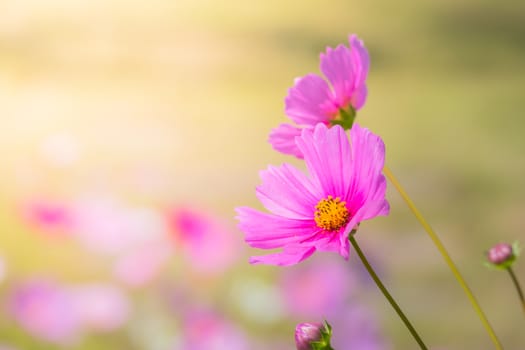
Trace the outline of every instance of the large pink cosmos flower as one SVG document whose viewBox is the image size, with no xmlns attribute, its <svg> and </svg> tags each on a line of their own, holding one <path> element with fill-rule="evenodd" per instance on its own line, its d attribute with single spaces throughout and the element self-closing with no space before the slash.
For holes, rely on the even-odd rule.
<svg viewBox="0 0 525 350">
<path fill-rule="evenodd" d="M 265 213 L 246 207 L 237 208 L 239 227 L 245 234 L 245 240 L 252 247 L 264 249 L 284 248 L 282 252 L 250 258 L 250 262 L 278 265 L 292 265 L 304 260 L 317 250 L 337 252 L 347 260 L 349 253 L 348 235 L 361 221 L 389 213 L 389 205 L 385 198 L 386 182 L 382 174 L 385 152 L 381 138 L 355 123 L 350 132 L 351 142 L 341 126 L 328 127 L 320 122 L 313 130 L 304 129 L 301 136 L 296 138 L 297 147 L 303 155 L 309 172 L 309 177 L 286 163 L 279 167 L 271 166 L 260 174 L 263 183 L 256 190 L 257 197 L 271 213 Z"/>
<path fill-rule="evenodd" d="M 330 83 L 332 87 L 321 77 L 315 74 L 309 74 L 296 80 L 294 86 L 289 89 L 288 95 L 285 100 L 285 112 L 299 127 L 288 124 L 282 124 L 271 132 L 269 140 L 272 145 L 277 151 L 302 158 L 302 155 L 294 141 L 295 137 L 301 135 L 301 128 L 311 128 L 320 122 L 327 125 L 342 124 L 349 128 L 355 115 L 355 111 L 359 109 L 364 105 L 367 95 L 367 89 L 365 81 L 367 77 L 369 66 L 369 55 L 361 40 L 352 34 L 349 38 L 349 47 L 341 44 L 334 49 L 329 47 L 320 56 L 320 68 Z"/>
</svg>

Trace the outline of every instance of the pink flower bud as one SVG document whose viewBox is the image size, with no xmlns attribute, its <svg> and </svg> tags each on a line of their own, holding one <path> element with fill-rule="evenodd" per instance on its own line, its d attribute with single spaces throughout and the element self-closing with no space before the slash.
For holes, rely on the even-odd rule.
<svg viewBox="0 0 525 350">
<path fill-rule="evenodd" d="M 510 261 L 515 258 L 513 248 L 510 244 L 504 243 L 499 243 L 492 247 L 487 253 L 487 258 L 489 262 L 496 265 L 500 265 Z"/>
<path fill-rule="evenodd" d="M 295 334 L 295 338 L 297 350 L 312 350 L 311 342 L 316 342 L 322 340 L 322 335 L 321 331 L 325 327 L 320 323 L 301 323 L 296 326 Z"/>
</svg>

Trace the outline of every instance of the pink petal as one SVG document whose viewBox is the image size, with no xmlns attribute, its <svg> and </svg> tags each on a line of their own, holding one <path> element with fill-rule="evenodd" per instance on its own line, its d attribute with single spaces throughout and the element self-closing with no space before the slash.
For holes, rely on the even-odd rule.
<svg viewBox="0 0 525 350">
<path fill-rule="evenodd" d="M 385 157 L 385 146 L 380 137 L 372 133 L 367 128 L 361 128 L 356 122 L 351 130 L 350 134 L 352 142 L 352 163 L 353 171 L 351 183 L 347 197 L 351 197 L 353 202 L 359 202 L 364 203 L 369 200 L 373 201 L 382 200 L 386 202 L 385 195 L 386 188 L 385 179 L 382 173 Z"/>
<path fill-rule="evenodd" d="M 329 195 L 335 197 L 339 197 L 344 200 L 350 184 L 350 177 L 352 170 L 349 166 L 351 165 L 351 151 L 348 139 L 342 127 L 337 125 L 329 129 L 324 125 L 320 123 L 316 125 L 313 133 L 309 130 L 303 130 L 302 136 L 297 139 L 297 145 L 303 154 L 310 174 L 319 184 L 323 190 L 324 194 L 323 198 Z"/>
<path fill-rule="evenodd" d="M 323 73 L 331 83 L 333 87 L 335 95 L 335 100 L 338 108 L 346 108 L 355 90 L 355 86 L 356 78 L 353 57 L 349 48 L 343 45 L 339 45 L 334 49 L 328 47 L 326 53 L 322 53 L 320 57 L 321 61 L 320 68 Z"/>
<path fill-rule="evenodd" d="M 362 85 L 356 89 L 350 101 L 351 105 L 357 110 L 358 110 L 363 107 L 364 104 L 366 100 L 368 92 L 365 84 Z"/>
<path fill-rule="evenodd" d="M 349 37 L 349 41 L 353 65 L 354 63 L 355 85 L 356 89 L 358 89 L 365 84 L 368 73 L 369 68 L 370 60 L 368 52 L 363 43 L 355 34 L 354 34 Z M 359 107 L 353 106 L 357 109 Z"/>
<path fill-rule="evenodd" d="M 368 220 L 375 217 L 380 216 L 385 216 L 389 214 L 389 209 L 390 209 L 388 201 L 384 200 L 377 200 L 375 201 L 370 201 L 366 203 L 363 207 L 361 207 L 359 211 L 360 215 L 360 221 Z"/>
<path fill-rule="evenodd" d="M 245 240 L 250 246 L 258 248 L 269 249 L 282 247 L 288 244 L 294 244 L 312 235 L 317 229 L 314 220 L 303 220 L 291 219 L 271 214 L 263 213 L 248 207 L 235 208 L 238 214 L 237 218 L 239 221 L 239 229 L 245 233 Z"/>
<path fill-rule="evenodd" d="M 345 235 L 339 235 L 340 240 L 339 249 L 339 254 L 346 260 L 348 260 L 349 256 L 349 250 L 350 250 L 348 238 L 348 234 L 343 234 Z"/>
<path fill-rule="evenodd" d="M 359 109 L 364 105 L 367 95 L 366 80 L 369 68 L 369 58 L 368 53 L 362 42 L 354 34 L 349 37 L 350 48 L 343 45 L 338 45 L 335 49 L 327 48 L 326 53 L 321 54 L 321 70 L 333 86 L 337 107 L 342 108 L 346 108 L 350 102 L 355 109 Z"/>
<path fill-rule="evenodd" d="M 321 231 L 316 235 L 313 241 L 314 245 L 318 251 L 330 252 L 334 252 L 340 254 L 343 258 L 348 259 L 349 252 L 349 248 L 348 244 L 344 242 L 343 238 L 340 238 L 343 234 L 344 229 L 339 232 L 336 232 L 331 234 Z M 347 235 L 343 236 L 347 238 Z"/>
<path fill-rule="evenodd" d="M 254 256 L 250 258 L 249 262 L 252 264 L 265 264 L 281 266 L 288 266 L 296 264 L 306 259 L 312 255 L 316 251 L 315 247 L 304 247 L 296 246 L 298 247 L 286 246 L 283 252 L 261 256 Z"/>
<path fill-rule="evenodd" d="M 266 171 L 261 171 L 260 176 L 262 180 L 262 184 L 257 187 L 256 193 L 258 198 L 268 210 L 280 216 L 295 219 L 313 219 L 315 207 L 321 195 L 306 176 L 295 168 L 287 164 L 284 164 L 280 167 L 269 166 Z"/>
<path fill-rule="evenodd" d="M 269 141 L 273 148 L 278 151 L 285 154 L 292 155 L 298 158 L 302 158 L 302 154 L 297 147 L 295 141 L 295 137 L 301 135 L 301 129 L 293 126 L 289 124 L 281 124 L 276 128 L 274 128 L 271 132 L 269 136 Z"/>
<path fill-rule="evenodd" d="M 354 214 L 344 230 L 342 230 L 339 236 L 340 242 L 340 249 L 339 253 L 347 260 L 349 256 L 349 244 L 348 237 L 351 232 L 360 222 L 373 218 L 377 216 L 383 216 L 388 215 L 389 209 L 389 205 L 387 201 L 383 199 L 384 200 L 371 201 L 367 202 L 358 209 Z"/>
<path fill-rule="evenodd" d="M 334 96 L 327 83 L 320 77 L 314 74 L 310 74 L 296 80 L 295 85 L 289 89 L 288 94 L 285 100 L 285 113 L 296 123 L 302 125 L 314 125 L 319 122 L 328 122 L 338 110 L 337 106 L 334 103 Z"/>
</svg>

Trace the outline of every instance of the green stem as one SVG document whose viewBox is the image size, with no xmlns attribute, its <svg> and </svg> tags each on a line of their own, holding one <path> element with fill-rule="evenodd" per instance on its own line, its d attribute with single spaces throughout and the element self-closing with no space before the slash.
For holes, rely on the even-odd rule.
<svg viewBox="0 0 525 350">
<path fill-rule="evenodd" d="M 354 249 L 360 258 L 363 264 L 374 281 L 385 297 L 389 302 L 410 332 L 416 341 L 419 345 L 421 349 L 425 350 L 428 349 L 410 322 L 386 288 L 381 281 L 369 263 L 359 246 L 355 238 L 353 233 L 349 234 L 349 239 Z"/>
<path fill-rule="evenodd" d="M 525 312 L 525 300 L 524 295 L 519 282 L 516 277 L 510 265 L 507 269 L 514 284 L 520 299 L 523 311 Z"/>
<path fill-rule="evenodd" d="M 435 245 L 455 277 L 467 296 L 486 330 L 495 346 L 497 350 L 502 350 L 503 348 L 489 322 L 480 306 L 466 282 L 462 276 L 439 238 L 428 223 L 400 184 L 386 165 L 383 170 L 385 175 L 395 187 L 417 219 L 421 224 Z"/>
</svg>

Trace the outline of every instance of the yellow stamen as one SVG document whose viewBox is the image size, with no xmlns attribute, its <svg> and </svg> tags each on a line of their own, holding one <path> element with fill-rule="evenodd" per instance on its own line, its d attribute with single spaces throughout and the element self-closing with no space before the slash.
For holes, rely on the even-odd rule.
<svg viewBox="0 0 525 350">
<path fill-rule="evenodd" d="M 349 212 L 344 201 L 341 201 L 339 197 L 335 198 L 330 196 L 320 201 L 316 206 L 316 211 L 314 215 L 314 219 L 318 227 L 323 229 L 327 231 L 337 231 L 348 223 L 350 216 Z"/>
</svg>

